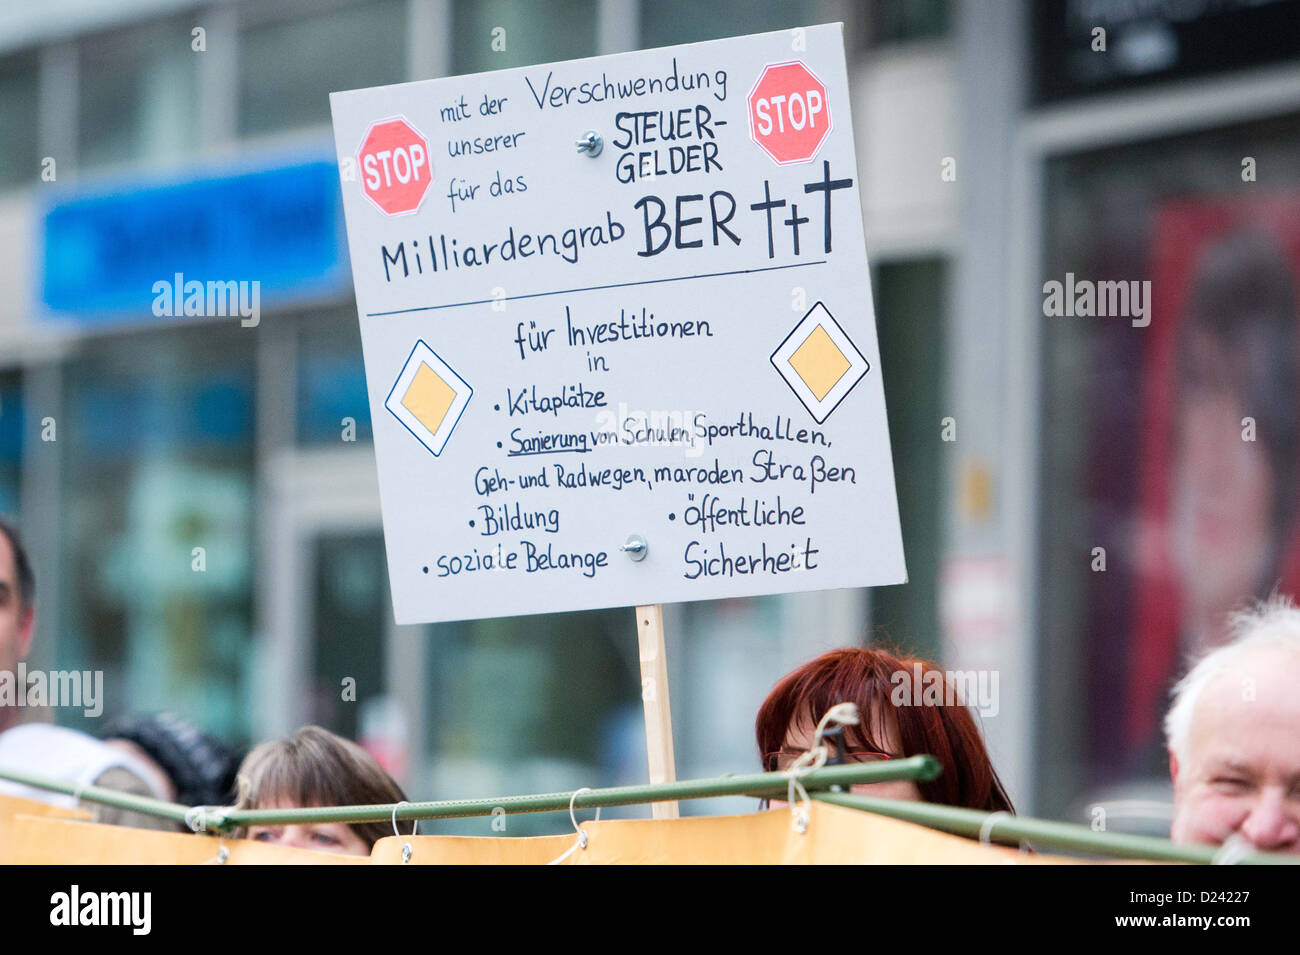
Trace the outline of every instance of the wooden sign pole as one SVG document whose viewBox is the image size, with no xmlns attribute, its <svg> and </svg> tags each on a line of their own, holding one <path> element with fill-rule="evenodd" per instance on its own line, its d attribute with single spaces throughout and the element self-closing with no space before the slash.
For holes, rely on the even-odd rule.
<svg viewBox="0 0 1300 955">
<path fill-rule="evenodd" d="M 636 607 L 640 666 L 645 720 L 650 784 L 656 784 L 676 781 L 671 718 L 662 611 L 662 605 L 656 604 Z M 652 802 L 652 813 L 654 819 L 674 819 L 679 817 L 678 802 Z"/>
</svg>

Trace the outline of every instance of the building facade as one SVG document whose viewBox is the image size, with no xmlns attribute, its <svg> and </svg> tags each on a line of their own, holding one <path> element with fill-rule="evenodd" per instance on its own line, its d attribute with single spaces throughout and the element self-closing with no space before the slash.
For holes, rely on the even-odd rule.
<svg viewBox="0 0 1300 955">
<path fill-rule="evenodd" d="M 1266 18 L 1295 13 L 1296 3 L 1206 6 L 1073 3 L 613 0 L 353 0 L 236 2 L 50 0 L 39 8 L 0 11 L 0 365 L 0 512 L 19 514 L 42 581 L 36 662 L 106 672 L 107 713 L 173 709 L 213 732 L 247 743 L 314 721 L 371 745 L 419 799 L 629 783 L 645 776 L 635 632 L 631 609 L 407 627 L 392 622 L 359 340 L 338 207 L 333 171 L 327 92 L 834 21 L 845 22 L 859 170 L 909 579 L 903 587 L 691 604 L 665 608 L 679 777 L 755 769 L 753 714 L 778 676 L 826 648 L 879 640 L 997 678 L 980 717 L 1018 808 L 1082 821 L 1092 798 L 1160 776 L 1154 715 L 1192 630 L 1168 500 L 1205 468 L 1179 453 L 1178 405 L 1175 288 L 1194 284 L 1200 256 L 1232 226 L 1270 228 L 1294 277 L 1297 249 L 1283 221 L 1300 183 L 1300 62 Z M 113 299 L 160 240 L 178 262 L 275 260 L 257 321 L 122 311 Z M 1255 549 L 1271 556 L 1251 579 L 1222 585 L 1237 600 L 1289 578 L 1289 459 L 1297 450 L 1286 407 L 1257 411 L 1250 394 L 1241 416 L 1267 423 L 1272 482 L 1242 491 L 1287 528 Z M 1047 315 L 1042 288 L 1069 273 L 1083 280 L 1154 280 L 1153 320 Z M 1229 549 L 1208 531 L 1201 568 Z M 1248 364 L 1237 378 L 1243 389 L 1264 372 Z M 1243 55 L 1213 37 L 1244 35 Z"/>
</svg>

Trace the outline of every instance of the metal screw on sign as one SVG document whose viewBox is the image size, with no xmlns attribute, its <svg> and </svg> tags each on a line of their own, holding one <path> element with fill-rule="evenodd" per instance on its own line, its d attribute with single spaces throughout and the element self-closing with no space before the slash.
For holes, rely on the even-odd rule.
<svg viewBox="0 0 1300 955">
<path fill-rule="evenodd" d="M 648 549 L 648 545 L 645 539 L 639 534 L 632 534 L 628 538 L 624 545 L 620 545 L 620 550 L 626 553 L 634 561 L 640 561 L 644 559 Z"/>
<path fill-rule="evenodd" d="M 603 140 L 601 136 L 593 130 L 588 130 L 583 135 L 576 143 L 578 152 L 585 153 L 590 157 L 594 158 L 600 154 L 603 148 Z"/>
</svg>

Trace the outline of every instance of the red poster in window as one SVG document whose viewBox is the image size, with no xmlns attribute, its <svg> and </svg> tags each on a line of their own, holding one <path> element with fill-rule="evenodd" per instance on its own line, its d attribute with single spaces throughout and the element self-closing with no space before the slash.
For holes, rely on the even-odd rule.
<svg viewBox="0 0 1300 955">
<path fill-rule="evenodd" d="M 1138 508 L 1131 538 L 1135 543 L 1132 639 L 1128 643 L 1126 733 L 1129 751 L 1156 748 L 1170 688 L 1192 659 L 1226 639 L 1229 613 L 1273 592 L 1300 595 L 1300 536 L 1297 532 L 1297 456 L 1300 446 L 1300 193 L 1251 199 L 1173 201 L 1157 208 L 1152 230 L 1152 318 L 1143 369 Z"/>
</svg>

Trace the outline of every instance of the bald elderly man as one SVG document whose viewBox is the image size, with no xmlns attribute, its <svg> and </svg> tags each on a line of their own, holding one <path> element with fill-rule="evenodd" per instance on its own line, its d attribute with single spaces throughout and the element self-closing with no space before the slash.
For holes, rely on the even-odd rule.
<svg viewBox="0 0 1300 955">
<path fill-rule="evenodd" d="M 1175 688 L 1165 723 L 1174 791 L 1174 817 L 1170 836 L 1175 842 L 1225 845 L 1230 849 L 1300 854 L 1300 610 L 1285 599 L 1276 598 L 1234 618 L 1231 641 L 1205 655 Z"/>
</svg>

